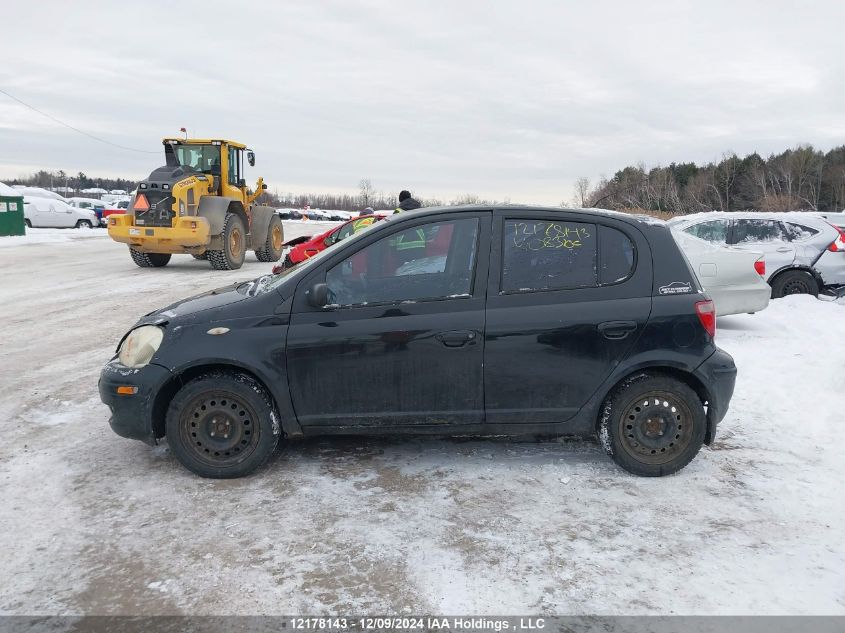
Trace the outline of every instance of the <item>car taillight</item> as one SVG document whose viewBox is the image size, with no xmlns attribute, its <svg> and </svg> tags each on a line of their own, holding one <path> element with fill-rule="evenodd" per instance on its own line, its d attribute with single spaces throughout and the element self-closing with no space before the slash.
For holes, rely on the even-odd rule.
<svg viewBox="0 0 845 633">
<path fill-rule="evenodd" d="M 711 337 L 715 337 L 716 329 L 716 314 L 715 303 L 711 300 L 696 302 L 695 309 L 701 323 L 704 328 Z"/>
<path fill-rule="evenodd" d="M 835 225 L 831 225 L 835 227 L 839 233 L 839 235 L 835 241 L 830 244 L 827 250 L 834 252 L 845 252 L 845 229 Z"/>
<path fill-rule="evenodd" d="M 761 258 L 754 262 L 754 269 L 760 276 L 765 277 L 766 272 L 765 259 L 761 257 Z"/>
</svg>

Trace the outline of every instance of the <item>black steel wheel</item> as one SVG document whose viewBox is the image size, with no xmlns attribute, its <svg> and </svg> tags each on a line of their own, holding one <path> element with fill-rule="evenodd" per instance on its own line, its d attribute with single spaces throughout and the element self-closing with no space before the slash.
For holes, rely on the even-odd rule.
<svg viewBox="0 0 845 633">
<path fill-rule="evenodd" d="M 706 431 L 706 417 L 703 405 L 697 394 L 686 384 L 671 377 L 644 373 L 626 380 L 606 402 L 599 428 L 599 436 L 607 451 L 620 466 L 632 473 L 645 476 L 662 476 L 678 471 L 693 459 L 702 445 Z"/>
<path fill-rule="evenodd" d="M 248 475 L 266 461 L 278 443 L 280 429 L 272 401 L 264 388 L 252 378 L 243 374 L 216 373 L 195 378 L 179 391 L 169 406 L 166 422 L 166 436 L 174 454 L 185 467 L 202 477 L 231 478 Z"/>
<path fill-rule="evenodd" d="M 819 286 L 815 278 L 808 272 L 801 270 L 789 270 L 778 275 L 772 282 L 772 298 L 780 298 L 788 295 L 799 294 L 809 294 L 817 297 L 819 293 Z"/>
</svg>

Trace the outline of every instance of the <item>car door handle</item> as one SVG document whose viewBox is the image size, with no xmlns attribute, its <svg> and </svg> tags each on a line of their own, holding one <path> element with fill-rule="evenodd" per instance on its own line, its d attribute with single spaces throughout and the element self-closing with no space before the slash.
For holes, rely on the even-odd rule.
<svg viewBox="0 0 845 633">
<path fill-rule="evenodd" d="M 438 333 L 435 338 L 446 347 L 460 347 L 475 341 L 477 335 L 475 331 L 467 330 L 461 330 L 457 331 L 451 331 Z"/>
<path fill-rule="evenodd" d="M 631 333 L 637 329 L 637 323 L 633 321 L 610 321 L 601 323 L 598 326 L 599 332 L 606 338 L 610 340 L 621 340 L 625 338 Z"/>
<path fill-rule="evenodd" d="M 786 253 L 791 252 L 792 249 L 788 247 L 780 247 L 775 250 L 780 253 Z"/>
</svg>

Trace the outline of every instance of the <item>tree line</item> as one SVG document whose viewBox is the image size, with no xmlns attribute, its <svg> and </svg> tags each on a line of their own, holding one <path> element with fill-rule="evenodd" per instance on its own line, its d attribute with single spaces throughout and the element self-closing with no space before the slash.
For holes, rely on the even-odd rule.
<svg viewBox="0 0 845 633">
<path fill-rule="evenodd" d="M 5 181 L 9 185 L 23 185 L 54 190 L 65 187 L 77 192 L 91 188 L 100 188 L 108 190 L 114 190 L 119 189 L 132 192 L 137 186 L 138 181 L 121 178 L 114 178 L 88 177 L 84 172 L 79 172 L 75 175 L 68 174 L 63 170 L 54 171 L 40 170 L 28 176 Z"/>
<path fill-rule="evenodd" d="M 840 211 L 845 208 L 845 145 L 823 152 L 807 144 L 764 158 L 756 152 L 741 158 L 734 153 L 725 153 L 720 161 L 699 166 L 694 163 L 673 163 L 648 169 L 644 165 L 628 166 L 616 172 L 612 178 L 602 178 L 593 188 L 584 176 L 575 182 L 575 206 L 615 209 L 635 208 L 662 213 L 684 214 L 713 210 L 725 211 L 746 210 L 775 211 L 805 210 L 818 211 Z"/>
</svg>

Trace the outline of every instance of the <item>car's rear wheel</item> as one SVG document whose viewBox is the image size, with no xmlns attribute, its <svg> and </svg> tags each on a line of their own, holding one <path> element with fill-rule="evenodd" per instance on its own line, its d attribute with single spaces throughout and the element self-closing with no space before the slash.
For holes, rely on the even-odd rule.
<svg viewBox="0 0 845 633">
<path fill-rule="evenodd" d="M 693 389 L 679 380 L 663 375 L 642 373 L 625 380 L 605 402 L 599 426 L 599 437 L 605 449 L 617 464 L 627 471 L 640 476 L 662 476 L 676 472 L 688 464 L 699 451 L 706 433 L 706 416 L 703 404 Z"/>
<path fill-rule="evenodd" d="M 25 224 L 26 228 L 32 228 L 32 224 L 30 220 L 29 219 L 25 219 Z"/>
<path fill-rule="evenodd" d="M 772 298 L 780 298 L 788 295 L 797 294 L 809 294 L 817 297 L 819 293 L 819 286 L 815 278 L 808 272 L 800 270 L 791 270 L 780 274 L 772 281 Z"/>
<path fill-rule="evenodd" d="M 214 478 L 235 478 L 250 474 L 267 460 L 277 445 L 280 433 L 277 414 L 269 395 L 261 385 L 245 374 L 223 372 L 204 375 L 194 379 L 179 391 L 170 404 L 166 418 L 166 437 L 173 453 L 184 466 L 200 476 Z"/>
</svg>

